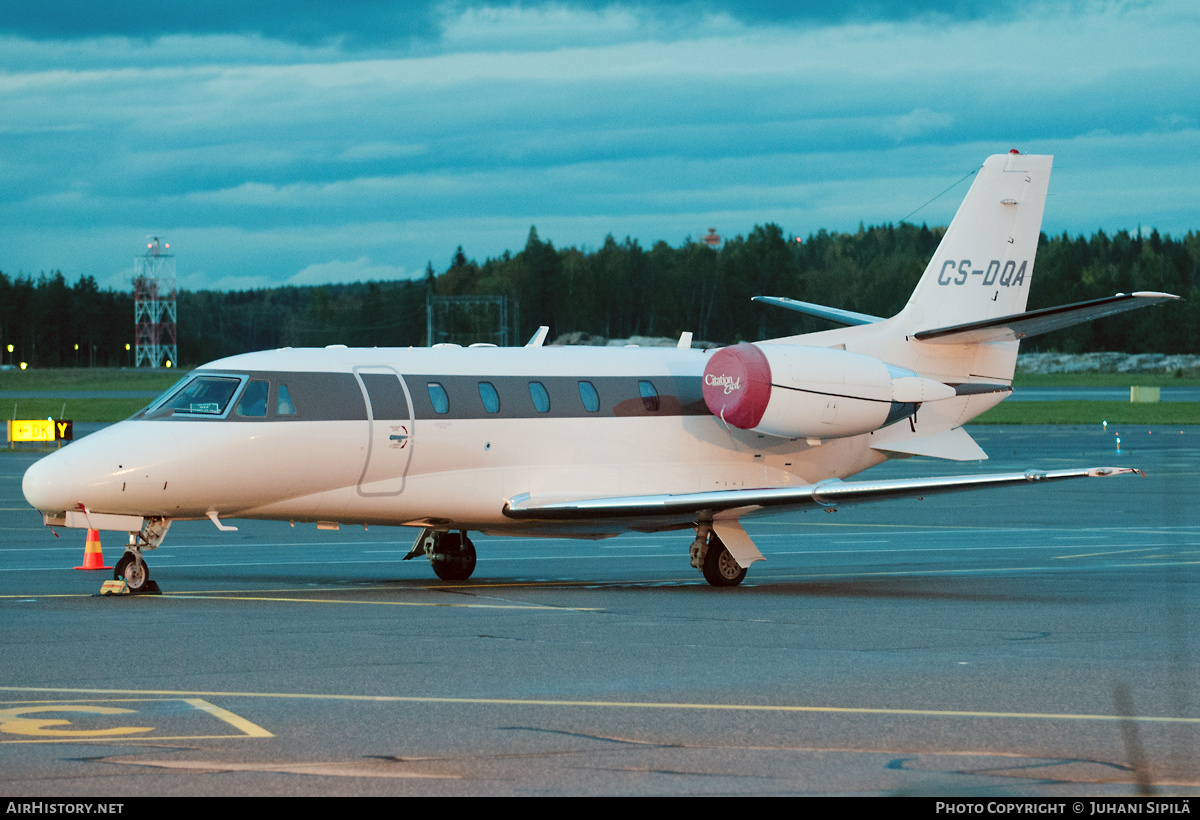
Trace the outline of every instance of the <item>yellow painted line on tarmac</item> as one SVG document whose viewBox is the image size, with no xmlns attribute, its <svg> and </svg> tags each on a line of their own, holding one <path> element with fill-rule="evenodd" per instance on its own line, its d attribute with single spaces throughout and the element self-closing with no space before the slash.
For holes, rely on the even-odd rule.
<svg viewBox="0 0 1200 820">
<path fill-rule="evenodd" d="M 66 598 L 89 597 L 95 597 L 93 594 L 75 593 L 36 594 L 26 594 L 0 595 L 0 600 L 7 599 L 22 599 L 49 598 Z"/>
<path fill-rule="evenodd" d="M 566 607 L 524 604 L 501 604 L 422 602 L 380 601 L 332 600 L 313 598 L 301 598 L 266 596 L 248 596 L 236 594 L 223 595 L 201 594 L 199 595 L 161 595 L 162 598 L 284 602 L 295 602 L 329 604 L 429 607 L 460 608 L 577 611 L 598 611 L 599 608 Z"/>
<path fill-rule="evenodd" d="M 232 727 L 238 734 L 205 734 L 169 735 L 155 734 L 157 726 L 113 726 L 97 729 L 78 729 L 65 716 L 82 714 L 93 720 L 145 720 L 133 717 L 139 710 L 99 704 L 154 704 L 174 701 L 178 696 L 161 696 L 154 693 L 129 693 L 141 696 L 128 698 L 95 698 L 62 700 L 0 701 L 0 718 L 0 745 L 34 743 L 54 743 L 95 741 L 128 743 L 143 740 L 147 741 L 252 738 L 274 738 L 273 734 L 250 721 L 198 697 L 178 698 L 198 712 L 206 714 Z M 45 692 L 50 690 L 38 689 L 33 691 Z M 4 736 L 17 735 L 17 739 Z"/>
<path fill-rule="evenodd" d="M 252 698 L 298 700 L 322 700 L 381 703 L 398 703 L 605 708 L 680 710 L 726 712 L 767 712 L 812 714 L 968 718 L 1110 722 L 1132 721 L 1146 723 L 1181 724 L 1200 724 L 1200 717 L 1135 716 L 1076 713 L 1053 713 L 857 707 L 809 706 L 779 704 L 748 704 L 587 700 L 413 696 L 386 696 L 258 692 L 101 689 L 31 687 L 0 687 L 0 691 L 100 695 L 105 694 L 201 698 Z"/>
<path fill-rule="evenodd" d="M 234 591 L 210 592 L 187 591 L 148 595 L 119 596 L 123 598 L 166 599 L 199 599 L 321 603 L 332 604 L 438 607 L 456 608 L 549 610 L 554 611 L 603 611 L 602 607 L 575 607 L 527 604 L 503 604 L 341 600 L 330 600 L 308 597 L 287 597 L 269 594 L 249 595 Z M 426 586 L 409 589 L 386 587 L 341 587 L 318 590 L 307 588 L 300 590 L 279 590 L 283 593 L 305 592 L 311 594 L 319 592 L 336 592 L 340 593 L 372 591 L 416 592 L 459 589 L 469 592 L 507 586 L 547 586 L 534 582 L 508 584 L 473 585 L 469 587 L 439 586 Z M 31 600 L 45 598 L 92 598 L 101 597 L 91 593 L 71 593 L 49 594 L 31 593 L 27 594 L 0 595 L 0 600 L 9 599 Z M 271 593 L 271 590 L 256 590 L 261 593 Z M 573 585 L 584 585 L 583 581 Z"/>
<path fill-rule="evenodd" d="M 1137 549 L 1123 550 L 1116 550 L 1061 556 L 1055 556 L 1055 560 L 1113 555 L 1130 553 L 1147 552 L 1161 547 L 1171 545 L 1154 545 L 1156 546 Z"/>
<path fill-rule="evenodd" d="M 185 702 L 197 709 L 205 712 L 231 725 L 249 737 L 272 738 L 274 735 L 253 723 L 233 713 L 199 698 L 185 698 Z"/>
</svg>

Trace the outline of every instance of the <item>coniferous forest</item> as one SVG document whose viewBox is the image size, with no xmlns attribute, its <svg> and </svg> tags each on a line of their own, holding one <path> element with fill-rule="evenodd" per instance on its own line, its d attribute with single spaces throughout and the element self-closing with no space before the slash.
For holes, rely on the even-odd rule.
<svg viewBox="0 0 1200 820">
<path fill-rule="evenodd" d="M 607 237 L 597 249 L 559 248 L 532 229 L 522 250 L 478 263 L 458 248 L 440 272 L 431 263 L 421 279 L 232 292 L 182 291 L 178 294 L 178 363 L 186 368 L 233 353 L 287 346 L 425 346 L 427 296 L 506 295 L 509 300 L 510 344 L 521 344 L 542 324 L 550 326 L 550 339 L 573 330 L 606 337 L 671 336 L 691 330 L 696 339 L 727 343 L 826 329 L 829 323 L 751 302 L 754 295 L 781 296 L 890 317 L 903 306 L 945 229 L 903 224 L 861 228 L 855 233 L 818 232 L 796 242 L 774 223 L 755 227 L 748 235 L 729 238 L 717 249 L 689 240 L 674 248 L 663 241 L 644 249 L 636 239 Z M 1189 232 L 1183 239 L 1121 232 L 1111 235 L 1041 237 L 1028 308 L 1033 309 L 1133 291 L 1168 291 L 1186 301 L 1117 316 L 1030 340 L 1023 350 L 1200 353 L 1200 234 Z M 74 282 L 58 271 L 37 276 L 0 274 L 0 347 L 4 364 L 20 360 L 35 367 L 128 366 L 133 362 L 125 346 L 134 342 L 133 291 L 101 290 L 89 275 Z M 490 339 L 464 331 L 447 339 L 462 344 Z"/>
</svg>

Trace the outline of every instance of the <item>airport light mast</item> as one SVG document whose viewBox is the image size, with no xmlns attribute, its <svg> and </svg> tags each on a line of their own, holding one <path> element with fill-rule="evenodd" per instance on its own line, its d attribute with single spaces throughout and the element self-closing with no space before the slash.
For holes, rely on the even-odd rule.
<svg viewBox="0 0 1200 820">
<path fill-rule="evenodd" d="M 147 253 L 134 259 L 134 273 L 136 344 L 135 367 L 147 366 L 151 367 L 174 366 L 177 362 L 177 318 L 175 261 L 173 255 L 167 253 L 170 244 L 160 242 L 157 236 L 147 244 Z"/>
</svg>

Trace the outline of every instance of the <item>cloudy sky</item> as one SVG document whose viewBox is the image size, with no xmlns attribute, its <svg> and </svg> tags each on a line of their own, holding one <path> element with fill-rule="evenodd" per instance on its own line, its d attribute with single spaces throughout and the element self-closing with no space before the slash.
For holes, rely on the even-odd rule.
<svg viewBox="0 0 1200 820">
<path fill-rule="evenodd" d="M 127 289 L 134 256 L 151 235 L 163 236 L 176 252 L 181 287 L 226 289 L 420 276 L 428 260 L 442 271 L 458 245 L 477 260 L 522 248 L 531 225 L 558 246 L 598 247 L 607 234 L 675 245 L 712 227 L 729 236 L 772 221 L 793 235 L 901 220 L 946 225 L 969 183 L 923 205 L 976 168 L 988 154 L 1014 149 L 1057 156 L 1044 228 L 1051 233 L 1155 229 L 1178 236 L 1200 228 L 1200 7 L 1194 0 L 835 2 L 680 0 L 544 2 L 396 2 L 392 0 L 188 0 L 44 0 L 0 5 L 0 269 L 9 275 L 61 269 L 71 282 L 86 273 L 107 286 Z"/>
</svg>

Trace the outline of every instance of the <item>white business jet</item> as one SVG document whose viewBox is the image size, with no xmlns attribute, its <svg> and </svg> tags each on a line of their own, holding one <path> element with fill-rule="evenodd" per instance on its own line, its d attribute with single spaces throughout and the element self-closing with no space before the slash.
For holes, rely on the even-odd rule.
<svg viewBox="0 0 1200 820">
<path fill-rule="evenodd" d="M 893 457 L 920 455 L 959 461 L 987 458 L 962 426 L 1009 395 L 1020 338 L 1177 297 L 1160 293 L 1128 294 L 1025 313 L 1052 159 L 1013 152 L 986 160 L 905 308 L 887 319 L 775 297 L 759 300 L 844 325 L 836 329 L 704 351 L 690 349 L 690 333 L 674 348 L 545 347 L 545 327 L 523 348 L 480 347 L 283 349 L 231 356 L 199 367 L 134 417 L 81 439 L 29 467 L 22 484 L 25 496 L 51 526 L 129 531 L 129 547 L 115 568 L 132 590 L 144 589 L 150 576 L 142 553 L 160 546 L 172 520 L 209 519 L 222 531 L 236 518 L 313 522 L 324 529 L 346 524 L 407 526 L 420 531 L 406 558 L 424 554 L 442 580 L 467 580 L 477 557 L 468 531 L 596 539 L 633 531 L 695 530 L 690 561 L 713 586 L 735 586 L 762 556 L 739 522 L 749 516 L 910 496 L 1137 472 L 1105 467 L 878 481 L 842 480 Z"/>
</svg>

